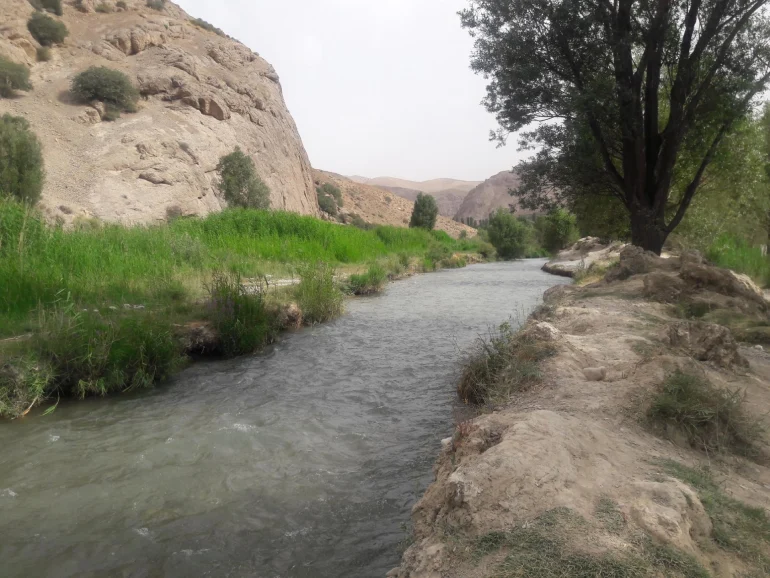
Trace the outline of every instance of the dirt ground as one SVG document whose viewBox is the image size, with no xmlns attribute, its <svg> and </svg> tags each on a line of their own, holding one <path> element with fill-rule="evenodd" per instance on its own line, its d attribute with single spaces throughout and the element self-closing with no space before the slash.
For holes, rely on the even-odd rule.
<svg viewBox="0 0 770 578">
<path fill-rule="evenodd" d="M 757 438 L 758 454 L 749 459 L 729 453 L 705 453 L 671 430 L 656 431 L 645 415 L 666 377 L 679 370 L 703 376 L 715 385 L 741 391 L 751 414 L 762 420 L 770 411 L 770 357 L 761 346 L 735 343 L 729 331 L 680 314 L 686 304 L 707 302 L 724 314 L 767 320 L 768 303 L 748 279 L 703 264 L 696 255 L 663 260 L 630 249 L 605 280 L 585 287 L 559 286 L 546 293 L 544 306 L 529 320 L 525 330 L 537 331 L 556 344 L 557 354 L 542 363 L 542 382 L 503 407 L 485 408 L 474 421 L 460 424 L 452 440 L 447 440 L 435 467 L 436 480 L 413 509 L 413 541 L 400 566 L 388 575 L 399 578 L 448 578 L 584 576 L 685 576 L 756 577 L 769 575 L 770 543 L 770 476 L 767 432 Z"/>
</svg>

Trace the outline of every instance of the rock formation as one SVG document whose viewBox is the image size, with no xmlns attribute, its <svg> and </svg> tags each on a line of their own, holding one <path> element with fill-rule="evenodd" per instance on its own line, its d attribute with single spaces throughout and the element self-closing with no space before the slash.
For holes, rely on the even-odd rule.
<svg viewBox="0 0 770 578">
<path fill-rule="evenodd" d="M 516 215 L 528 215 L 534 212 L 520 207 L 517 198 L 510 195 L 509 191 L 519 185 L 519 178 L 517 174 L 510 171 L 504 171 L 491 177 L 470 191 L 454 217 L 463 220 L 470 217 L 478 221 L 489 218 L 490 214 L 501 208 L 508 210 L 510 206 L 516 207 Z"/>
<path fill-rule="evenodd" d="M 213 186 L 218 159 L 238 146 L 253 159 L 258 172 L 271 189 L 271 207 L 307 214 L 319 214 L 309 162 L 294 122 L 285 105 L 277 73 L 270 64 L 238 41 L 198 26 L 177 6 L 168 1 L 160 12 L 147 6 L 145 0 L 127 0 L 123 9 L 110 0 L 103 3 L 111 13 L 95 12 L 93 0 L 64 2 L 62 19 L 70 33 L 63 45 L 53 47 L 50 62 L 35 62 L 37 44 L 25 26 L 34 9 L 27 0 L 3 0 L 3 22 L 0 28 L 0 55 L 31 67 L 32 90 L 14 99 L 0 99 L 0 112 L 26 117 L 43 144 L 47 175 L 42 204 L 50 217 L 69 221 L 81 215 L 128 223 L 151 222 L 166 218 L 167 212 L 184 215 L 203 215 L 223 208 L 224 203 Z M 102 121 L 104 110 L 100 104 L 76 102 L 68 90 L 73 77 L 90 66 L 107 66 L 127 73 L 142 94 L 138 112 L 124 115 L 115 122 Z"/>
</svg>

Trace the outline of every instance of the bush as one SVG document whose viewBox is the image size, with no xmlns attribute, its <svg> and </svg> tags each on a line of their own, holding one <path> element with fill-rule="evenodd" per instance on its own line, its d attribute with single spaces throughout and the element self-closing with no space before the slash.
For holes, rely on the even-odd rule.
<svg viewBox="0 0 770 578">
<path fill-rule="evenodd" d="M 215 273 L 212 281 L 207 287 L 209 297 L 207 305 L 209 317 L 220 341 L 221 353 L 228 357 L 253 353 L 273 339 L 275 330 L 272 317 L 267 313 L 264 296 L 264 285 L 260 285 L 248 291 L 243 285 L 239 274 Z"/>
<path fill-rule="evenodd" d="M 115 314 L 111 316 L 88 312 L 77 312 L 73 303 L 66 303 L 43 315 L 40 331 L 35 337 L 32 345 L 39 359 L 49 364 L 53 373 L 52 386 L 64 395 L 82 397 L 148 387 L 170 376 L 181 360 L 179 345 L 173 334 L 170 323 L 150 313 Z"/>
<path fill-rule="evenodd" d="M 350 215 L 351 219 L 351 224 L 355 227 L 362 230 L 371 230 L 377 226 L 367 222 L 359 215 L 354 213 Z"/>
<path fill-rule="evenodd" d="M 123 10 L 127 10 L 129 8 L 128 7 L 127 3 L 123 0 L 118 0 L 116 3 L 116 7 Z"/>
<path fill-rule="evenodd" d="M 374 264 L 369 267 L 367 272 L 363 274 L 355 274 L 350 276 L 349 281 L 349 286 L 352 293 L 359 296 L 379 293 L 384 287 L 387 277 L 385 269 L 378 264 Z"/>
<path fill-rule="evenodd" d="M 44 179 L 44 167 L 40 144 L 35 134 L 30 131 L 28 122 L 22 118 L 5 114 L 0 120 L 0 194 L 10 195 L 16 199 L 30 205 L 36 204 L 41 196 Z"/>
<path fill-rule="evenodd" d="M 744 240 L 730 235 L 720 235 L 712 244 L 707 253 L 707 258 L 714 263 L 719 266 L 731 269 L 739 273 L 747 274 L 758 283 L 763 286 L 770 286 L 770 260 L 767 256 L 762 254 L 761 248 L 752 246 Z"/>
<path fill-rule="evenodd" d="M 48 12 L 53 13 L 59 16 L 63 15 L 61 0 L 30 0 L 30 4 L 37 10 L 44 10 Z"/>
<path fill-rule="evenodd" d="M 50 367 L 31 356 L 25 356 L 12 359 L 0 364 L 0 418 L 16 418 L 22 416 L 36 403 L 45 399 L 50 393 L 53 375 Z"/>
<path fill-rule="evenodd" d="M 646 414 L 653 423 L 675 428 L 682 433 L 692 446 L 707 451 L 731 451 L 750 456 L 755 453 L 755 444 L 762 431 L 760 423 L 748 415 L 745 408 L 745 399 L 739 391 L 732 391 L 714 386 L 705 378 L 677 371 L 664 382 L 659 393 Z"/>
<path fill-rule="evenodd" d="M 68 35 L 68 31 L 65 24 L 50 17 L 40 12 L 35 12 L 28 21 L 27 26 L 29 31 L 36 40 L 43 46 L 50 46 L 56 44 L 61 44 Z"/>
<path fill-rule="evenodd" d="M 557 252 L 571 245 L 577 241 L 579 236 L 576 217 L 564 209 L 559 208 L 552 210 L 546 217 L 541 217 L 538 221 L 539 229 L 540 243 L 544 249 L 551 253 Z"/>
<path fill-rule="evenodd" d="M 15 90 L 30 90 L 32 87 L 29 80 L 29 70 L 25 65 L 13 62 L 4 58 L 0 57 L 0 97 L 10 98 L 16 95 Z"/>
<path fill-rule="evenodd" d="M 165 8 L 166 0 L 147 0 L 147 7 L 157 11 L 163 11 Z"/>
<path fill-rule="evenodd" d="M 50 48 L 42 46 L 37 48 L 36 53 L 36 60 L 39 62 L 47 62 L 51 60 L 52 54 Z"/>
<path fill-rule="evenodd" d="M 495 250 L 494 246 L 490 243 L 482 241 L 479 245 L 478 250 L 479 254 L 485 259 L 488 260 L 494 258 L 495 254 Z"/>
<path fill-rule="evenodd" d="M 100 3 L 95 7 L 95 11 L 98 13 L 112 13 L 113 11 L 113 7 L 108 4 L 104 3 Z"/>
<path fill-rule="evenodd" d="M 419 193 L 416 198 L 413 211 L 410 222 L 410 228 L 423 228 L 431 231 L 435 226 L 438 215 L 438 207 L 434 197 L 430 195 Z"/>
<path fill-rule="evenodd" d="M 216 185 L 229 205 L 243 208 L 268 209 L 270 205 L 270 190 L 257 173 L 251 158 L 242 152 L 240 148 L 236 147 L 235 151 L 221 158 L 217 167 L 220 179 Z"/>
<path fill-rule="evenodd" d="M 525 332 L 516 332 L 510 322 L 505 322 L 495 330 L 490 331 L 488 336 L 478 338 L 463 364 L 462 374 L 458 387 L 458 395 L 463 402 L 476 404 L 506 402 L 512 393 L 524 391 L 541 380 L 539 363 L 556 352 L 553 343 L 536 340 Z"/>
<path fill-rule="evenodd" d="M 105 67 L 91 67 L 80 73 L 73 79 L 71 89 L 73 94 L 83 102 L 89 102 L 95 100 L 105 103 L 107 111 L 111 116 L 108 120 L 114 119 L 121 111 L 130 112 L 136 112 L 136 104 L 139 97 L 139 92 L 132 84 L 128 76 L 119 71 Z"/>
<path fill-rule="evenodd" d="M 498 257 L 505 260 L 521 258 L 525 256 L 529 240 L 527 227 L 513 215 L 503 209 L 499 209 L 490 219 L 488 228 L 489 238 L 496 251 Z"/>
<path fill-rule="evenodd" d="M 199 18 L 195 18 L 190 20 L 191 23 L 196 26 L 206 30 L 214 33 L 220 36 L 226 36 L 224 32 L 220 29 L 211 24 L 204 20 Z"/>
<path fill-rule="evenodd" d="M 316 190 L 319 208 L 324 212 L 332 216 L 337 216 L 338 212 L 338 207 L 336 201 L 333 196 L 324 193 L 319 186 Z"/>
<path fill-rule="evenodd" d="M 309 324 L 321 323 L 335 318 L 342 314 L 343 308 L 343 296 L 334 279 L 334 269 L 331 265 L 321 262 L 302 265 L 299 270 L 300 282 L 295 288 L 295 296 L 304 318 Z"/>
</svg>

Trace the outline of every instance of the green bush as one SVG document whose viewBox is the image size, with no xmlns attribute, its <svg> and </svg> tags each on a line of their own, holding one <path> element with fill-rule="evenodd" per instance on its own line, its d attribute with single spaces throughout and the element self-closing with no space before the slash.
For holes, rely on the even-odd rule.
<svg viewBox="0 0 770 578">
<path fill-rule="evenodd" d="M 40 143 L 34 133 L 30 132 L 28 122 L 23 118 L 5 114 L 0 120 L 0 195 L 9 195 L 22 202 L 31 205 L 37 204 L 41 194 L 44 180 L 44 166 Z"/>
<path fill-rule="evenodd" d="M 367 272 L 363 274 L 355 274 L 350 276 L 349 281 L 349 286 L 352 293 L 356 295 L 370 295 L 378 293 L 382 290 L 387 279 L 387 274 L 384 268 L 378 264 L 374 264 L 369 267 Z"/>
<path fill-rule="evenodd" d="M 32 87 L 29 80 L 29 70 L 25 65 L 13 62 L 4 58 L 0 57 L 0 97 L 10 98 L 16 95 L 15 90 L 30 90 Z"/>
<path fill-rule="evenodd" d="M 103 102 L 106 106 L 107 112 L 111 114 L 113 120 L 121 111 L 135 112 L 139 94 L 138 90 L 134 87 L 127 75 L 117 70 L 106 67 L 97 67 L 93 66 L 80 73 L 73 79 L 71 89 L 73 94 L 81 101 L 88 102 L 95 100 Z"/>
<path fill-rule="evenodd" d="M 579 237 L 579 233 L 577 225 L 576 217 L 560 207 L 549 212 L 547 216 L 538 219 L 538 235 L 540 238 L 540 245 L 550 253 L 555 253 L 571 245 L 577 241 Z"/>
<path fill-rule="evenodd" d="M 51 60 L 52 56 L 51 51 L 49 47 L 41 46 L 36 49 L 36 60 L 39 62 L 46 62 Z"/>
<path fill-rule="evenodd" d="M 61 16 L 63 12 L 61 0 L 30 0 L 30 4 L 37 10 L 44 10 L 51 13 Z"/>
<path fill-rule="evenodd" d="M 127 10 L 129 8 L 128 7 L 127 3 L 123 0 L 118 0 L 116 3 L 116 7 L 123 10 Z"/>
<path fill-rule="evenodd" d="M 332 216 L 337 216 L 338 212 L 338 206 L 336 201 L 334 197 L 326 193 L 319 187 L 316 188 L 319 208 L 324 212 Z"/>
<path fill-rule="evenodd" d="M 478 250 L 479 254 L 485 259 L 488 260 L 494 258 L 495 254 L 495 250 L 494 246 L 490 243 L 482 241 L 479 245 Z"/>
<path fill-rule="evenodd" d="M 244 287 L 240 275 L 233 273 L 229 274 L 216 272 L 207 288 L 209 297 L 207 302 L 208 314 L 214 328 L 220 339 L 221 353 L 228 357 L 253 353 L 274 339 L 274 319 L 267 312 L 264 296 L 265 287 L 261 285 L 248 290 Z"/>
<path fill-rule="evenodd" d="M 362 230 L 371 230 L 377 226 L 367 222 L 359 215 L 354 213 L 350 215 L 351 219 L 351 224 L 355 227 Z"/>
<path fill-rule="evenodd" d="M 65 24 L 50 17 L 40 12 L 35 12 L 28 21 L 27 26 L 29 31 L 38 43 L 44 46 L 50 46 L 56 44 L 61 44 L 68 35 L 68 31 Z"/>
<path fill-rule="evenodd" d="M 720 235 L 712 244 L 707 252 L 707 258 L 714 263 L 719 266 L 731 269 L 739 273 L 747 274 L 758 283 L 763 286 L 770 286 L 770 260 L 767 256 L 762 254 L 761 248 L 752 246 L 744 240 L 730 235 Z"/>
<path fill-rule="evenodd" d="M 147 7 L 157 11 L 163 11 L 165 8 L 166 0 L 147 0 Z"/>
<path fill-rule="evenodd" d="M 435 226 L 438 215 L 438 207 L 434 197 L 427 194 L 419 193 L 416 198 L 413 211 L 410 222 L 410 228 L 420 228 L 432 230 Z"/>
<path fill-rule="evenodd" d="M 707 451 L 731 451 L 746 455 L 755 454 L 755 442 L 761 437 L 762 428 L 759 421 L 749 416 L 745 408 L 745 399 L 739 391 L 732 391 L 714 386 L 705 378 L 677 371 L 666 379 L 648 411 L 648 416 L 653 424 L 659 424 L 679 430 L 693 447 Z"/>
<path fill-rule="evenodd" d="M 336 283 L 334 277 L 335 270 L 331 265 L 321 262 L 303 264 L 299 269 L 300 282 L 295 288 L 295 297 L 306 322 L 311 324 L 320 323 L 333 319 L 342 314 L 343 308 L 343 295 Z"/>
<path fill-rule="evenodd" d="M 191 23 L 196 26 L 224 37 L 226 34 L 220 29 L 211 24 L 204 20 L 199 18 L 195 18 L 190 20 Z"/>
<path fill-rule="evenodd" d="M 108 4 L 103 2 L 99 4 L 95 7 L 95 11 L 98 13 L 111 13 L 114 11 L 112 7 Z"/>
<path fill-rule="evenodd" d="M 529 242 L 527 227 L 512 214 L 502 209 L 500 209 L 490 218 L 488 228 L 489 238 L 496 251 L 498 257 L 505 260 L 521 258 L 525 256 Z"/>
<path fill-rule="evenodd" d="M 235 207 L 259 209 L 268 209 L 270 205 L 270 190 L 257 173 L 252 159 L 242 152 L 240 148 L 236 147 L 235 151 L 221 158 L 217 167 L 220 179 L 216 185 L 229 205 Z"/>
</svg>

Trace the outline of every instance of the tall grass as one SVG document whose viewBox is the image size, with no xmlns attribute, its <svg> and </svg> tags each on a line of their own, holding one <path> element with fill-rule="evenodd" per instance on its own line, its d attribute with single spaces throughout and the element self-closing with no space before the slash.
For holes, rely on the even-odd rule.
<svg viewBox="0 0 770 578">
<path fill-rule="evenodd" d="M 319 261 L 304 264 L 299 268 L 300 282 L 295 289 L 295 296 L 306 322 L 312 324 L 325 322 L 335 318 L 343 313 L 343 295 L 334 278 L 334 268 L 328 264 Z"/>
<path fill-rule="evenodd" d="M 770 259 L 762 253 L 761 248 L 749 245 L 745 240 L 729 235 L 720 235 L 707 251 L 708 259 L 720 266 L 748 275 L 762 286 L 770 286 Z"/>
</svg>

